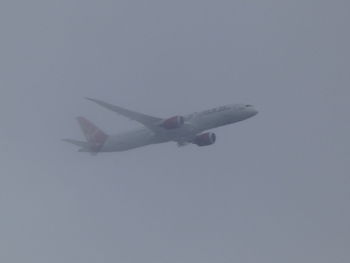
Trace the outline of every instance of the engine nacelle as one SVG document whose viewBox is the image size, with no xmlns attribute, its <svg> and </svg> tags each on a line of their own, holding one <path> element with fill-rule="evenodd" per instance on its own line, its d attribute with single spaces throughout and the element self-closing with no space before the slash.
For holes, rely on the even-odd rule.
<svg viewBox="0 0 350 263">
<path fill-rule="evenodd" d="M 166 129 L 175 129 L 179 128 L 183 125 L 185 121 L 183 116 L 175 116 L 163 121 L 163 122 L 160 126 Z"/>
<path fill-rule="evenodd" d="M 209 132 L 197 136 L 194 140 L 194 144 L 198 145 L 199 146 L 208 146 L 214 144 L 216 140 L 216 134 L 214 133 Z"/>
</svg>

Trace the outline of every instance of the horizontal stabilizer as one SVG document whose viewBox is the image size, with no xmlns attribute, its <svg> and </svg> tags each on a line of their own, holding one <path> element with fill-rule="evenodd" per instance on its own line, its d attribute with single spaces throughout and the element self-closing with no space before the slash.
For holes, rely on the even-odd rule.
<svg viewBox="0 0 350 263">
<path fill-rule="evenodd" d="M 89 149 L 91 146 L 92 145 L 87 142 L 81 141 L 80 141 L 72 139 L 63 139 L 61 140 L 72 144 L 82 148 L 83 149 L 89 151 Z"/>
</svg>

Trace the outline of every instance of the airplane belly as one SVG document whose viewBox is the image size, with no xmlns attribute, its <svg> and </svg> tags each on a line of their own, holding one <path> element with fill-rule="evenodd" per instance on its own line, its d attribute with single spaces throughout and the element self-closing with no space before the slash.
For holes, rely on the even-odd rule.
<svg viewBox="0 0 350 263">
<path fill-rule="evenodd" d="M 153 132 L 146 130 L 142 131 L 140 131 L 131 133 L 121 134 L 123 135 L 110 136 L 101 150 L 103 152 L 113 152 L 124 151 L 144 146 L 151 144 L 157 143 L 154 136 Z"/>
</svg>

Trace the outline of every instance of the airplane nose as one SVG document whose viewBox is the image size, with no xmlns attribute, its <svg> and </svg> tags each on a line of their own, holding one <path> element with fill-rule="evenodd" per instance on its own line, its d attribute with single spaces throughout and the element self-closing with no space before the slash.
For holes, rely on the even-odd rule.
<svg viewBox="0 0 350 263">
<path fill-rule="evenodd" d="M 245 105 L 244 105 L 242 109 L 245 114 L 243 114 L 247 117 L 245 118 L 248 118 L 252 117 L 258 114 L 258 110 L 257 110 L 251 105 L 247 105 L 249 104 Z"/>
<path fill-rule="evenodd" d="M 258 114 L 258 110 L 254 109 L 252 109 L 252 112 L 253 116 L 257 115 Z"/>
<path fill-rule="evenodd" d="M 258 114 L 258 111 L 254 108 L 253 107 L 249 109 L 249 113 L 250 117 L 252 117 Z"/>
</svg>

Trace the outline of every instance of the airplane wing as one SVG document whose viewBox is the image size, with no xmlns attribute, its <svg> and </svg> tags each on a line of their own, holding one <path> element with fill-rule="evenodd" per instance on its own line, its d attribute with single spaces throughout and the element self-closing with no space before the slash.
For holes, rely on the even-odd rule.
<svg viewBox="0 0 350 263">
<path fill-rule="evenodd" d="M 160 128 L 156 126 L 161 123 L 163 119 L 161 118 L 151 116 L 133 111 L 114 105 L 107 103 L 103 101 L 91 98 L 85 98 L 87 99 L 94 102 L 103 107 L 110 110 L 115 112 L 130 119 L 138 122 L 150 129 L 156 131 Z"/>
</svg>

